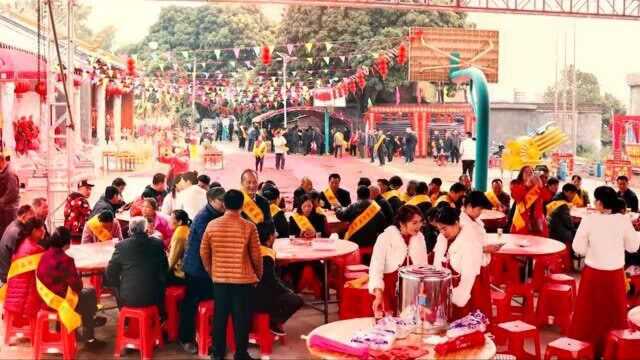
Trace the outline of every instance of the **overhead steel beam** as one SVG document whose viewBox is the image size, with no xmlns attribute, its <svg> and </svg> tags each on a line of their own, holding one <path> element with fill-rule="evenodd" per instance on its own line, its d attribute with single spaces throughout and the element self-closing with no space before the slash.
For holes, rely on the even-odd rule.
<svg viewBox="0 0 640 360">
<path fill-rule="evenodd" d="M 383 8 L 401 10 L 445 11 L 503 13 L 542 15 L 615 19 L 626 20 L 640 20 L 640 0 L 200 0 L 213 4 L 234 4 L 238 5 L 257 4 L 261 5 L 276 4 L 306 6 L 350 7 L 361 8 Z"/>
</svg>

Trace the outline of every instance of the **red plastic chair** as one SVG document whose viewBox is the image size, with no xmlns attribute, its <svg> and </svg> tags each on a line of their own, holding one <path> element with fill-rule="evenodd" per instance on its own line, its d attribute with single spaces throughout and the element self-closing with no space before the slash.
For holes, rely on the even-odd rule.
<svg viewBox="0 0 640 360">
<path fill-rule="evenodd" d="M 77 347 L 75 331 L 69 333 L 63 325 L 59 321 L 57 313 L 46 310 L 39 310 L 36 321 L 33 348 L 34 359 L 37 360 L 41 359 L 43 353 L 49 353 L 53 352 L 62 353 L 64 360 L 68 360 L 75 359 L 77 351 Z M 56 322 L 56 326 L 48 326 L 51 321 Z M 60 330 L 50 331 L 52 328 Z"/>
<path fill-rule="evenodd" d="M 545 284 L 541 291 L 538 303 L 537 323 L 541 326 L 549 324 L 549 317 L 553 315 L 554 321 L 560 328 L 563 334 L 567 334 L 570 325 L 574 302 L 573 291 L 570 285 L 554 284 Z"/>
<path fill-rule="evenodd" d="M 507 300 L 505 292 L 491 289 L 491 298 L 492 306 L 496 306 L 496 315 L 490 314 L 492 321 L 490 322 L 492 325 L 500 323 L 509 321 L 511 314 L 510 304 Z"/>
<path fill-rule="evenodd" d="M 567 285 L 571 286 L 572 290 L 573 297 L 576 298 L 577 294 L 577 283 L 575 279 L 569 275 L 562 273 L 556 273 L 546 276 L 546 282 L 556 284 Z"/>
<path fill-rule="evenodd" d="M 498 324 L 495 330 L 496 341 L 500 344 L 508 343 L 508 353 L 515 356 L 519 359 L 531 358 L 540 359 L 541 355 L 541 347 L 538 329 L 532 325 L 518 320 L 514 321 Z M 526 340 L 532 340 L 534 343 L 535 354 L 528 353 L 524 348 L 524 344 Z"/>
<path fill-rule="evenodd" d="M 520 270 L 523 264 L 515 258 L 510 256 L 503 256 L 498 254 L 492 256 L 489 270 L 490 270 L 490 282 L 497 285 L 507 285 L 520 283 Z"/>
<path fill-rule="evenodd" d="M 36 319 L 35 317 L 30 319 L 22 317 L 22 314 L 17 314 L 4 310 L 3 319 L 5 327 L 4 336 L 4 344 L 8 346 L 11 345 L 11 341 L 15 338 L 21 339 L 22 338 L 29 338 L 33 344 L 33 332 L 35 328 Z"/>
<path fill-rule="evenodd" d="M 539 257 L 536 259 L 534 263 L 532 281 L 533 287 L 537 292 L 541 289 L 545 282 L 545 278 L 549 275 L 555 273 L 559 273 L 565 270 L 564 267 L 565 267 L 562 252 L 561 254 L 557 254 Z"/>
<path fill-rule="evenodd" d="M 609 332 L 606 344 L 604 356 L 604 360 L 631 360 L 638 359 L 640 352 L 640 332 L 631 330 L 613 330 Z"/>
<path fill-rule="evenodd" d="M 153 355 L 154 347 L 163 345 L 162 332 L 158 310 L 156 306 L 149 306 L 141 308 L 124 307 L 120 309 L 117 327 L 116 341 L 114 355 L 116 357 L 120 357 L 122 351 L 125 347 L 139 349 L 142 359 L 151 359 Z"/>
<path fill-rule="evenodd" d="M 261 356 L 268 356 L 272 354 L 273 344 L 278 339 L 284 342 L 284 337 L 278 337 L 273 334 L 270 329 L 270 316 L 266 313 L 254 313 L 252 320 L 252 330 L 249 336 L 249 341 L 254 342 L 258 345 Z M 232 319 L 230 317 L 227 328 L 227 342 L 229 349 L 234 353 L 236 348 Z"/>
<path fill-rule="evenodd" d="M 571 359 L 590 360 L 594 358 L 592 346 L 588 343 L 566 337 L 561 337 L 547 344 L 544 360 L 551 360 L 554 356 L 559 360 L 569 360 Z"/>
<path fill-rule="evenodd" d="M 524 319 L 524 321 L 533 322 L 535 321 L 534 303 L 534 297 L 533 288 L 530 283 L 523 284 L 521 283 L 512 283 L 506 286 L 505 302 L 509 307 L 509 319 Z M 521 306 L 517 305 L 513 305 L 513 298 L 517 297 L 522 298 L 523 302 Z"/>
<path fill-rule="evenodd" d="M 297 285 L 297 292 L 300 293 L 307 288 L 311 291 L 316 298 L 322 298 L 322 293 L 323 289 L 321 281 L 316 275 L 313 269 L 312 265 L 304 265 L 302 272 L 299 282 Z"/>
<path fill-rule="evenodd" d="M 165 291 L 165 310 L 167 314 L 167 318 L 165 324 L 165 328 L 167 335 L 167 341 L 172 342 L 178 338 L 179 324 L 180 318 L 179 306 L 186 294 L 186 286 L 168 286 Z"/>
<path fill-rule="evenodd" d="M 363 286 L 362 288 L 343 288 L 339 302 L 339 318 L 342 320 L 363 317 L 372 317 L 373 315 L 372 305 L 374 296 L 370 294 L 367 287 Z"/>
</svg>

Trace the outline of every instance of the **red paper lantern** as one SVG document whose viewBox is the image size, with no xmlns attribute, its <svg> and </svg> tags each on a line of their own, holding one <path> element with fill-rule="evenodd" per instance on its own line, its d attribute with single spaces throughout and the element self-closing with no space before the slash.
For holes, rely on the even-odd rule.
<svg viewBox="0 0 640 360">
<path fill-rule="evenodd" d="M 264 65 L 268 65 L 270 64 L 272 59 L 271 56 L 270 50 L 268 46 L 263 46 L 261 50 L 261 60 Z"/>
<path fill-rule="evenodd" d="M 23 94 L 29 91 L 30 91 L 30 87 L 29 83 L 20 81 L 22 82 L 16 82 L 14 92 L 18 98 L 21 98 Z"/>
<path fill-rule="evenodd" d="M 128 57 L 127 60 L 127 75 L 131 76 L 135 76 L 136 74 L 136 61 L 132 57 Z"/>
<path fill-rule="evenodd" d="M 364 73 L 363 74 L 362 70 L 358 70 L 358 71 L 355 76 L 356 81 L 359 88 L 362 90 L 365 88 L 366 84 L 366 79 Z"/>
<path fill-rule="evenodd" d="M 355 81 L 351 80 L 349 80 L 348 83 L 348 88 L 350 93 L 355 94 L 357 89 Z"/>
<path fill-rule="evenodd" d="M 407 59 L 407 51 L 406 47 L 403 42 L 398 48 L 397 55 L 397 63 L 401 65 L 405 64 L 405 63 Z"/>
<path fill-rule="evenodd" d="M 46 83 L 42 82 L 38 82 L 35 87 L 35 92 L 39 94 L 43 99 L 42 98 L 43 102 L 45 97 L 46 99 L 47 92 L 47 88 Z"/>
</svg>

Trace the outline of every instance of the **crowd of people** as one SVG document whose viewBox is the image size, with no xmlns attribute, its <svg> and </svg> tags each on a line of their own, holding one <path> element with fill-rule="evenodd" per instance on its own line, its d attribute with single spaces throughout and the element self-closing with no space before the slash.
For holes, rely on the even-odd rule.
<svg viewBox="0 0 640 360">
<path fill-rule="evenodd" d="M 63 251 L 72 243 L 115 242 L 115 250 L 104 274 L 104 285 L 112 288 L 119 307 L 155 306 L 164 317 L 164 292 L 168 285 L 186 285 L 186 295 L 180 307 L 179 341 L 186 352 L 195 353 L 195 311 L 201 301 L 215 298 L 213 359 L 226 356 L 226 324 L 230 314 L 233 320 L 237 359 L 250 359 L 247 348 L 252 311 L 269 313 L 273 334 L 284 335 L 283 325 L 304 303 L 294 290 L 300 289 L 302 266 L 292 265 L 281 267 L 275 263 L 274 240 L 291 236 L 307 239 L 330 236 L 326 213 L 333 210 L 337 219 L 349 225 L 341 237 L 354 242 L 368 254 L 363 261 L 370 264 L 368 287 L 374 298 L 372 311 L 377 315 L 396 311 L 397 269 L 406 264 L 431 264 L 461 275 L 451 297 L 456 319 L 476 309 L 492 314 L 486 269 L 499 245 L 489 244 L 480 215 L 485 208 L 503 212 L 509 221 L 505 231 L 550 237 L 567 245 L 567 257 L 584 258 L 585 263 L 571 333 L 576 338 L 592 342 L 599 352 L 606 332 L 624 322 L 624 267 L 637 262 L 640 243 L 630 220 L 622 214 L 629 210 L 638 212 L 638 199 L 623 175 L 617 179 L 618 191 L 606 186 L 598 187 L 593 195 L 596 213 L 584 217 L 578 228 L 570 217 L 570 208 L 590 206 L 591 199 L 577 174 L 559 189 L 559 181 L 526 165 L 509 185 L 510 195 L 504 190 L 502 180 L 494 179 L 488 192 L 472 190 L 471 173 L 465 173 L 445 192 L 437 176 L 429 181 L 403 181 L 399 176 L 377 179 L 360 178 L 356 189 L 343 189 L 340 174 L 330 174 L 325 188 L 316 190 L 310 178 L 303 178 L 292 199 L 293 209 L 285 209 L 279 186 L 270 180 L 260 182 L 257 170 L 244 170 L 238 183 L 227 189 L 207 176 L 191 171 L 176 174 L 170 182 L 165 174 L 156 174 L 137 198 L 125 203 L 122 195 L 127 184 L 123 178 L 115 178 L 92 207 L 89 202 L 94 185 L 83 179 L 65 203 L 63 226 L 48 230 L 44 224 L 49 211 L 45 198 L 22 205 L 6 191 L 13 185 L 4 182 L 0 189 L 2 236 L 0 243 L 0 281 L 6 285 L 5 310 L 28 317 L 53 306 L 39 292 L 36 282 L 63 299 L 68 290 L 80 294 L 76 310 L 82 318 L 81 337 L 91 344 L 99 343 L 94 336 L 94 328 L 107 320 L 96 315 L 96 292 L 83 287 L 73 259 Z M 15 178 L 3 157 L 0 161 L 0 178 L 11 180 Z M 275 137 L 276 151 L 291 151 L 277 138 L 285 136 L 279 132 Z M 128 227 L 121 227 L 122 211 L 128 211 Z M 381 146 L 384 133 L 373 144 Z M 20 265 L 22 272 L 12 270 Z"/>
</svg>

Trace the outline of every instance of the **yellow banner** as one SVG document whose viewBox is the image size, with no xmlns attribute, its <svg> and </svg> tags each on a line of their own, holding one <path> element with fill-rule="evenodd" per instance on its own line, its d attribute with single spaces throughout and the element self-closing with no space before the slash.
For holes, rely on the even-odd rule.
<svg viewBox="0 0 640 360">
<path fill-rule="evenodd" d="M 282 209 L 278 206 L 274 204 L 270 204 L 270 211 L 272 218 L 276 216 Z"/>
<path fill-rule="evenodd" d="M 19 275 L 32 271 L 36 270 L 43 253 L 35 254 L 20 258 L 12 261 L 7 277 L 7 282 L 12 278 Z M 0 289 L 0 300 L 4 300 L 6 296 L 7 284 L 4 284 Z"/>
<path fill-rule="evenodd" d="M 329 202 L 332 207 L 340 207 L 340 204 L 338 200 L 333 192 L 330 188 L 328 188 L 323 192 L 326 198 Z"/>
<path fill-rule="evenodd" d="M 396 197 L 400 198 L 400 195 L 398 191 L 396 190 L 391 190 L 382 194 L 383 197 L 387 200 L 392 199 L 390 198 Z"/>
<path fill-rule="evenodd" d="M 345 236 L 345 240 L 347 240 L 363 227 L 371 220 L 375 217 L 375 216 L 381 209 L 379 205 L 373 200 L 366 210 L 358 216 L 350 225 Z"/>
<path fill-rule="evenodd" d="M 262 223 L 264 220 L 264 215 L 262 211 L 251 197 L 245 192 L 243 192 L 244 200 L 242 212 L 256 225 Z"/>
<path fill-rule="evenodd" d="M 292 212 L 292 217 L 300 230 L 303 232 L 311 230 L 315 232 L 316 231 L 315 229 L 307 217 L 294 212 L 293 214 Z"/>
<path fill-rule="evenodd" d="M 494 210 L 500 210 L 502 206 L 501 203 L 498 198 L 492 190 L 488 191 L 485 194 L 487 198 L 491 203 L 493 207 Z"/>
<path fill-rule="evenodd" d="M 88 220 L 86 224 L 92 232 L 96 238 L 100 241 L 108 241 L 113 239 L 112 233 L 106 229 L 102 223 L 98 220 L 98 215 L 96 215 L 89 220 Z"/>
<path fill-rule="evenodd" d="M 36 286 L 38 293 L 45 303 L 51 308 L 57 311 L 60 320 L 68 332 L 72 332 L 81 325 L 82 321 L 81 316 L 75 311 L 78 301 L 78 296 L 69 286 L 67 289 L 65 298 L 63 298 L 54 293 L 50 290 L 36 277 Z"/>
<path fill-rule="evenodd" d="M 405 205 L 412 205 L 416 206 L 422 203 L 426 203 L 426 202 L 430 203 L 430 197 L 426 195 L 422 194 L 421 195 L 417 195 L 412 198 L 405 203 Z"/>
</svg>

